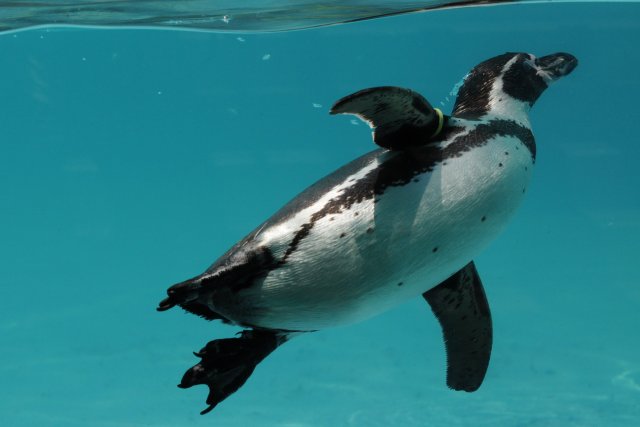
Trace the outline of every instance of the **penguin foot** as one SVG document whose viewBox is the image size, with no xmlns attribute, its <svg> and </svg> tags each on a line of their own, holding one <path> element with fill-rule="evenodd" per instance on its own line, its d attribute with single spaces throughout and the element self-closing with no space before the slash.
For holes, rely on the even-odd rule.
<svg viewBox="0 0 640 427">
<path fill-rule="evenodd" d="M 287 341 L 287 334 L 278 331 L 266 330 L 246 330 L 241 332 L 238 338 L 219 339 L 210 342 L 202 349 L 194 354 L 202 359 L 199 363 L 186 371 L 178 387 L 186 388 L 205 383 L 209 388 L 209 392 L 206 402 L 209 406 L 200 413 L 203 415 L 211 411 L 218 404 L 236 391 L 245 383 L 259 363 L 280 345 Z"/>
</svg>

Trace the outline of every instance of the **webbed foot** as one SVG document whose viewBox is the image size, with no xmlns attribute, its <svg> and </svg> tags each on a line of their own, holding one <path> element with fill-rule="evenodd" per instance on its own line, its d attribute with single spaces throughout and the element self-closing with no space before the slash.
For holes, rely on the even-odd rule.
<svg viewBox="0 0 640 427">
<path fill-rule="evenodd" d="M 202 360 L 185 373 L 178 387 L 187 388 L 203 383 L 209 387 L 209 393 L 206 402 L 209 406 L 200 413 L 205 414 L 209 412 L 219 403 L 235 392 L 245 383 L 259 363 L 280 345 L 287 341 L 287 334 L 278 331 L 253 329 L 242 331 L 238 338 L 219 339 L 209 342 L 201 351 L 193 353 Z"/>
</svg>

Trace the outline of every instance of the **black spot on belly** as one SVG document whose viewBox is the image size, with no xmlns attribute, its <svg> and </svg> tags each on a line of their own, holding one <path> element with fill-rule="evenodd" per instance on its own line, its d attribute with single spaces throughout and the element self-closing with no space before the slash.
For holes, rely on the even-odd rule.
<svg viewBox="0 0 640 427">
<path fill-rule="evenodd" d="M 339 237 L 342 238 L 346 236 L 346 234 L 345 233 L 341 233 Z"/>
<path fill-rule="evenodd" d="M 400 282 L 396 285 L 399 286 L 403 286 L 403 282 Z"/>
<path fill-rule="evenodd" d="M 434 247 L 432 250 L 433 253 L 436 253 L 438 251 L 438 247 Z"/>
<path fill-rule="evenodd" d="M 486 220 L 486 216 L 483 216 L 481 219 L 482 222 L 485 222 Z"/>
<path fill-rule="evenodd" d="M 374 229 L 373 231 L 373 227 L 372 229 L 371 227 L 367 229 L 366 232 L 366 233 L 371 234 L 369 233 L 373 233 Z"/>
<path fill-rule="evenodd" d="M 500 162 L 498 166 L 501 167 L 504 165 L 501 163 Z"/>
<path fill-rule="evenodd" d="M 509 152 L 506 152 L 503 154 L 508 155 L 509 155 Z"/>
</svg>

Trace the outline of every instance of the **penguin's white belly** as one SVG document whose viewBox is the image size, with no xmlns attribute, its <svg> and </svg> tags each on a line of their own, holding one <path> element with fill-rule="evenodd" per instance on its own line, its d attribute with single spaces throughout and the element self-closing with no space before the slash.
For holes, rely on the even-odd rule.
<svg viewBox="0 0 640 427">
<path fill-rule="evenodd" d="M 408 184 L 388 187 L 382 195 L 363 200 L 338 213 L 326 215 L 316 221 L 283 266 L 270 272 L 263 282 L 243 292 L 244 310 L 241 321 L 252 325 L 277 329 L 298 330 L 313 330 L 363 320 L 419 295 L 437 285 L 471 261 L 503 228 L 521 201 L 529 181 L 533 164 L 531 153 L 517 138 L 498 137 L 486 144 L 435 166 L 432 171 L 418 175 Z M 289 223 L 264 232 L 264 244 L 281 252 L 291 239 L 291 233 L 332 196 L 327 195 L 326 200 L 318 202 Z M 348 186 L 361 175 L 356 173 L 332 190 L 335 194 L 348 190 Z M 380 155 L 370 167 L 375 167 L 386 156 L 395 154 L 387 152 Z"/>
</svg>

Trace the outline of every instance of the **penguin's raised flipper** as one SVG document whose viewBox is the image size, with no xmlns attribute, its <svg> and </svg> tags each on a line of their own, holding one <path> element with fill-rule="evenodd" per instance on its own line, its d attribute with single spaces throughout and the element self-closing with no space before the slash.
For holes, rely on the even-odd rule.
<svg viewBox="0 0 640 427">
<path fill-rule="evenodd" d="M 441 111 L 433 108 L 423 96 L 409 89 L 389 86 L 365 89 L 345 97 L 337 101 L 330 110 L 330 114 L 353 114 L 369 124 L 373 131 L 373 140 L 379 146 L 392 150 L 402 150 L 409 147 L 427 144 L 439 134 L 446 120 Z"/>
<path fill-rule="evenodd" d="M 479 388 L 486 374 L 492 347 L 492 320 L 486 296 L 479 276 L 473 262 L 469 262 L 465 267 L 437 286 L 423 294 L 441 325 L 444 337 L 447 355 L 447 385 L 452 389 L 472 392 Z"/>
<path fill-rule="evenodd" d="M 237 338 L 220 339 L 209 342 L 203 349 L 194 354 L 202 360 L 185 373 L 178 387 L 186 388 L 205 383 L 209 388 L 209 392 L 206 402 L 209 406 L 200 413 L 204 415 L 209 412 L 219 403 L 235 392 L 245 383 L 259 363 L 279 346 L 288 340 L 288 335 L 283 332 L 268 330 L 243 330 Z"/>
</svg>

